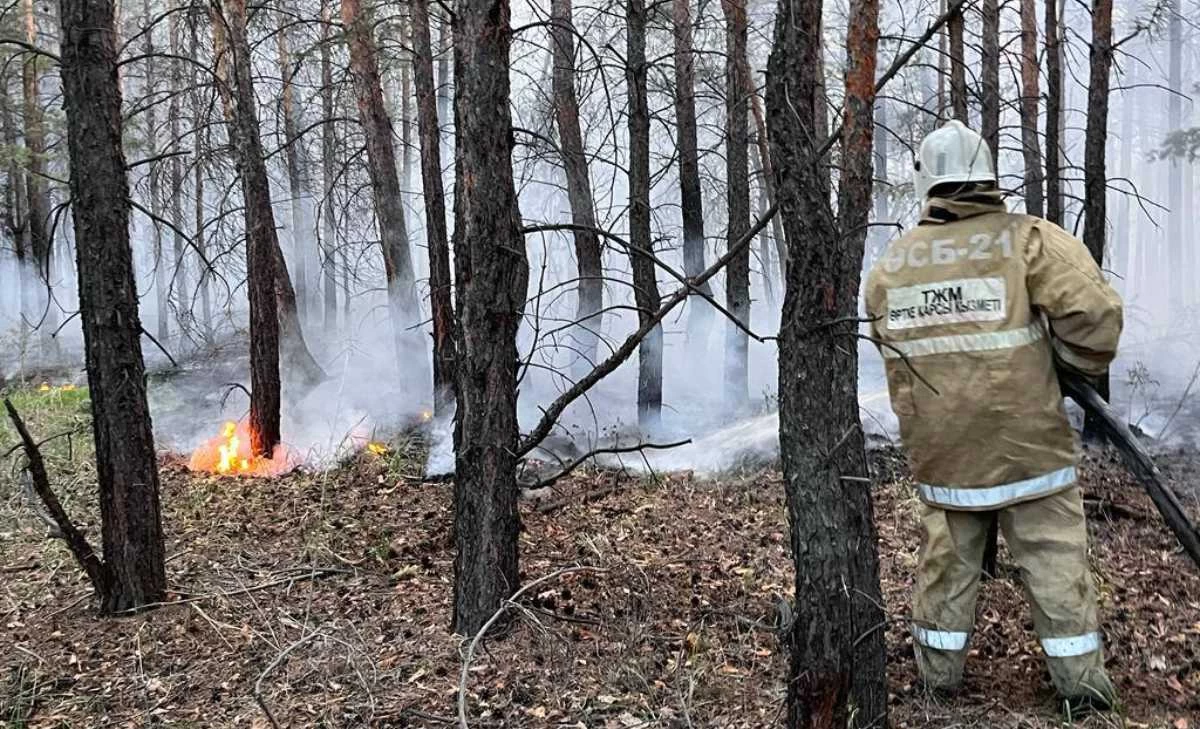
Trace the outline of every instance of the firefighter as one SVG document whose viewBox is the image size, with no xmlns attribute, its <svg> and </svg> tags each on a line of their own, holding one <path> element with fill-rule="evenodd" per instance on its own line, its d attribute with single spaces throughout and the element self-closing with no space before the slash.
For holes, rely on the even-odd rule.
<svg viewBox="0 0 1200 729">
<path fill-rule="evenodd" d="M 1076 467 L 1078 442 L 1067 416 L 1055 369 L 1061 367 L 1089 377 L 1101 374 L 1114 357 L 1122 327 L 1122 302 L 1081 242 L 1048 220 L 1006 211 L 986 142 L 959 121 L 950 121 L 923 140 L 916 163 L 916 188 L 925 205 L 919 225 L 891 244 L 869 274 L 866 298 L 872 333 L 884 358 L 890 397 L 918 486 L 923 534 L 913 601 L 912 632 L 919 671 L 930 689 L 951 694 L 960 686 L 973 625 L 987 532 L 994 518 L 1021 570 L 1043 653 L 1065 710 L 1075 714 L 1112 709 L 1116 692 L 1105 670 L 1095 590 L 1087 556 L 1087 531 Z"/>
</svg>

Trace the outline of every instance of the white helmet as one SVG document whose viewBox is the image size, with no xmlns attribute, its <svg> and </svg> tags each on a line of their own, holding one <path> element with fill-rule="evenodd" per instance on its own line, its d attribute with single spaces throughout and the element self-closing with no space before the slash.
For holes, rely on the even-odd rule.
<svg viewBox="0 0 1200 729">
<path fill-rule="evenodd" d="M 932 188 L 943 183 L 997 182 L 990 149 L 981 136 L 967 127 L 960 120 L 952 120 L 928 135 L 921 144 L 915 164 L 915 179 L 916 191 L 923 200 Z"/>
</svg>

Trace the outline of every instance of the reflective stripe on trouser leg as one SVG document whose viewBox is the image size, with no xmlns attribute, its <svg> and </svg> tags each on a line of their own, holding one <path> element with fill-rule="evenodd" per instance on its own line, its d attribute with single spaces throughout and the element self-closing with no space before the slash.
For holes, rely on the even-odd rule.
<svg viewBox="0 0 1200 729">
<path fill-rule="evenodd" d="M 1052 658 L 1064 658 L 1081 656 L 1101 649 L 1101 642 L 1099 633 L 1094 631 L 1082 635 L 1066 637 L 1042 638 L 1041 643 L 1046 656 Z"/>
<path fill-rule="evenodd" d="M 990 517 L 989 513 L 953 512 L 923 505 L 920 509 L 923 534 L 913 598 L 913 624 L 914 650 L 921 675 L 927 684 L 936 688 L 952 688 L 961 683 L 969 635 L 973 625 L 982 558 Z"/>
<path fill-rule="evenodd" d="M 1037 500 L 1017 504 L 1000 511 L 1000 526 L 1010 551 L 1021 567 L 1030 600 L 1035 626 L 1047 658 L 1047 665 L 1056 688 L 1062 696 L 1099 696 L 1111 702 L 1115 697 L 1115 691 L 1105 671 L 1095 588 L 1087 555 L 1087 533 L 1080 489 L 1074 488 Z"/>
</svg>

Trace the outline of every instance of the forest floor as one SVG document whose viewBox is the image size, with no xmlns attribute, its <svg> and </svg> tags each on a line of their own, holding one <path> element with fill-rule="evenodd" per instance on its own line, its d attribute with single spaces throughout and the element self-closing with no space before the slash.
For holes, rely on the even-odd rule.
<svg viewBox="0 0 1200 729">
<path fill-rule="evenodd" d="M 384 456 L 363 452 L 331 470 L 265 479 L 240 479 L 189 472 L 180 456 L 164 455 L 162 503 L 168 553 L 169 603 L 149 612 L 116 619 L 98 618 L 86 582 L 62 545 L 27 508 L 15 477 L 0 483 L 0 727 L 454 727 L 466 643 L 449 632 L 453 567 L 451 484 L 420 479 L 425 444 L 419 432 L 395 438 Z M 770 468 L 708 480 L 681 473 L 648 477 L 614 471 L 578 472 L 541 501 L 522 501 L 522 580 L 548 579 L 522 596 L 508 632 L 481 642 L 466 673 L 470 727 L 766 727 L 780 724 L 787 658 L 774 626 L 792 585 L 781 476 Z M 1178 551 L 1150 502 L 1109 454 L 1088 455 L 1083 471 L 1109 663 L 1123 697 L 1122 714 L 1084 722 L 1083 726 L 1200 727 L 1200 574 Z M 1060 723 L 1014 567 L 984 585 L 964 694 L 950 704 L 927 697 L 917 681 L 906 623 L 918 541 L 915 495 L 898 452 L 887 448 L 872 452 L 885 600 L 892 726 L 901 727 L 1051 727 Z M 86 432 L 45 444 L 54 483 L 67 507 L 94 540 L 99 539 L 90 446 Z M 87 426 L 86 393 L 21 391 L 14 399 L 39 437 Z M 1195 454 L 1173 453 L 1161 458 L 1176 483 L 1194 482 Z M 11 429 L 0 426 L 0 454 L 14 443 Z M 1198 517 L 1196 491 L 1184 498 Z"/>
</svg>

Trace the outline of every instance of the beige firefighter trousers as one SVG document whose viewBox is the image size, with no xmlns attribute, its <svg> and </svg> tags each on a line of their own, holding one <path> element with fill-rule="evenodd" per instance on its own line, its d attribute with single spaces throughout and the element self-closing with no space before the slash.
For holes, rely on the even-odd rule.
<svg viewBox="0 0 1200 729">
<path fill-rule="evenodd" d="M 1005 507 L 998 511 L 999 525 L 1007 546 L 1020 567 L 1039 637 L 1055 687 L 1063 697 L 1094 696 L 1113 702 L 1116 694 L 1104 668 L 1095 590 L 1087 558 L 1087 535 L 1081 493 L 1077 486 L 1050 496 Z M 913 634 L 918 666 L 928 686 L 938 689 L 953 689 L 961 683 L 970 635 L 973 629 L 983 553 L 992 512 L 949 511 L 922 504 L 921 515 L 924 530 L 913 602 Z"/>
</svg>

